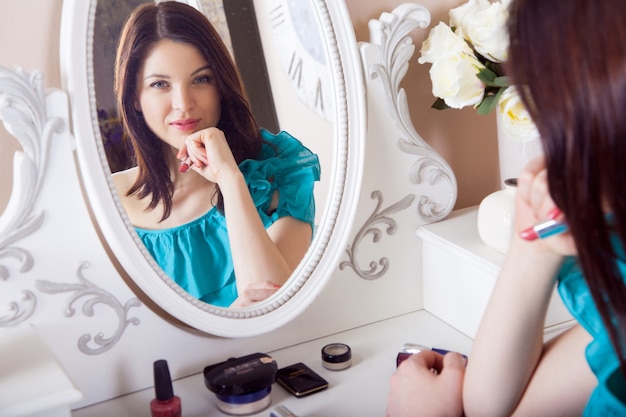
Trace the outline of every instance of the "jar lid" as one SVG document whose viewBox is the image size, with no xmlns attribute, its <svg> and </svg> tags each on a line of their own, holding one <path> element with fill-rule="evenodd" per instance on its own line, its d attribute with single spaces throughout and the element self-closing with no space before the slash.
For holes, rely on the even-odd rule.
<svg viewBox="0 0 626 417">
<path fill-rule="evenodd" d="M 345 369 L 351 365 L 351 348 L 347 344 L 341 343 L 332 343 L 322 347 L 322 358 L 323 366 L 328 369 L 335 370 Z"/>
<path fill-rule="evenodd" d="M 204 372 L 204 378 L 206 387 L 211 391 L 218 395 L 222 396 L 243 395 L 253 393 L 270 387 L 275 381 L 278 367 L 276 362 L 273 358 L 266 354 L 260 353 L 257 353 L 238 358 L 231 358 L 224 362 L 205 367 Z"/>
</svg>

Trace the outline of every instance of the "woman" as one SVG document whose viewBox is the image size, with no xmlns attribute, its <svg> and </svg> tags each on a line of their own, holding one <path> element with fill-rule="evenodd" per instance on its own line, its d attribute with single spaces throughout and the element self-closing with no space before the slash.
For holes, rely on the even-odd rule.
<svg viewBox="0 0 626 417">
<path fill-rule="evenodd" d="M 451 377 L 459 368 L 440 366 L 441 373 L 427 389 L 419 390 L 428 380 L 420 374 L 426 366 L 415 360 L 393 377 L 388 411 L 390 416 L 404 415 L 395 410 L 415 409 L 421 400 L 436 409 L 432 415 L 481 416 L 626 416 L 626 256 L 623 251 L 626 240 L 626 201 L 624 190 L 626 179 L 626 31 L 623 22 L 623 0 L 513 0 L 510 11 L 510 49 L 508 70 L 541 135 L 545 158 L 529 164 L 519 178 L 516 200 L 515 234 L 478 331 L 463 380 L 462 398 L 457 394 L 450 403 L 444 403 L 441 396 L 424 397 L 438 386 L 460 393 L 460 379 Z M 544 345 L 543 334 L 546 311 L 555 283 L 565 304 L 579 323 Z M 567 221 L 569 232 L 543 239 L 528 241 L 521 237 L 527 229 L 547 218 Z M 415 397 L 409 401 L 407 381 L 413 383 Z"/>
<path fill-rule="evenodd" d="M 123 30 L 116 58 L 116 92 L 121 119 L 136 156 L 137 166 L 114 175 L 114 181 L 130 220 L 149 251 L 163 270 L 187 292 L 205 302 L 220 306 L 243 307 L 267 298 L 286 281 L 303 257 L 311 242 L 315 208 L 312 184 L 319 179 L 319 163 L 316 156 L 285 132 L 274 135 L 258 127 L 250 111 L 238 73 L 227 49 L 206 17 L 193 7 L 176 1 L 165 2 L 141 5 L 131 14 Z"/>
</svg>

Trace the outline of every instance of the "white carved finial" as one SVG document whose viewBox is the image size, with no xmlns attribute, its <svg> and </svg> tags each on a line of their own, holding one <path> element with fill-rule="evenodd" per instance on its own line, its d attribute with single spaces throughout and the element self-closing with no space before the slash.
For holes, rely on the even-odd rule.
<svg viewBox="0 0 626 417">
<path fill-rule="evenodd" d="M 28 271 L 32 266 L 32 257 L 28 251 L 11 245 L 40 226 L 43 220 L 44 212 L 34 213 L 33 207 L 44 175 L 50 139 L 54 133 L 59 132 L 63 127 L 63 120 L 55 117 L 48 118 L 46 107 L 46 96 L 43 91 L 43 78 L 40 72 L 28 73 L 19 68 L 12 70 L 0 67 L 0 119 L 8 132 L 18 140 L 23 150 L 15 151 L 13 165 L 13 179 L 12 192 L 7 206 L 0 218 L 0 258 L 14 258 L 20 262 L 20 272 Z M 8 279 L 9 269 L 0 262 L 0 279 Z"/>
<path fill-rule="evenodd" d="M 410 117 L 405 89 L 400 88 L 400 84 L 407 72 L 415 49 L 410 32 L 417 28 L 426 28 L 430 22 L 430 13 L 422 6 L 410 2 L 399 6 L 390 13 L 384 12 L 380 18 L 369 22 L 370 42 L 362 44 L 362 52 L 365 74 L 368 80 L 376 80 L 383 96 L 387 103 L 387 108 L 399 132 L 399 136 L 397 144 L 402 151 L 417 157 L 408 177 L 412 183 L 425 186 L 422 193 L 418 196 L 418 213 L 425 222 L 433 222 L 441 220 L 452 211 L 457 197 L 457 183 L 453 171 L 444 159 L 416 132 Z M 371 85 L 368 94 L 373 94 Z"/>
<path fill-rule="evenodd" d="M 57 118 L 47 118 L 46 97 L 43 91 L 43 78 L 40 72 L 27 73 L 18 67 L 15 71 L 0 67 L 0 119 L 8 132 L 16 138 L 22 149 L 15 152 L 13 159 L 13 176 L 12 191 L 7 205 L 0 218 L 0 281 L 9 279 L 9 268 L 3 263 L 7 259 L 15 259 L 19 265 L 17 269 L 23 273 L 29 271 L 34 263 L 32 254 L 25 249 L 14 245 L 20 239 L 38 229 L 44 220 L 44 212 L 33 212 L 34 206 L 44 174 L 50 137 L 63 126 L 63 121 Z M 18 300 L 10 302 L 6 314 L 0 316 L 0 327 L 14 326 L 28 319 L 33 313 L 37 299 L 31 291 L 23 290 Z"/>
</svg>

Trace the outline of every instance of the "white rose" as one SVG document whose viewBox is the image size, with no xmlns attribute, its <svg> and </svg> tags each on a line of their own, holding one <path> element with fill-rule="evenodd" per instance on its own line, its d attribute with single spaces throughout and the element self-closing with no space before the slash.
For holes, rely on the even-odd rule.
<svg viewBox="0 0 626 417">
<path fill-rule="evenodd" d="M 430 76 L 432 84 L 432 91 L 433 95 L 444 100 L 449 107 L 459 109 L 466 106 L 474 106 L 479 104 L 483 99 L 485 87 L 476 75 L 483 66 L 472 53 L 465 53 L 455 54 L 450 53 L 442 56 L 434 62 L 430 70 Z"/>
<path fill-rule="evenodd" d="M 450 26 L 455 27 L 455 33 L 461 37 L 465 37 L 465 29 L 467 26 L 467 21 L 471 21 L 477 13 L 487 9 L 491 4 L 489 0 L 469 0 L 464 4 L 452 9 L 449 11 L 450 21 Z"/>
<path fill-rule="evenodd" d="M 441 57 L 448 54 L 472 53 L 472 51 L 463 39 L 456 35 L 449 26 L 441 22 L 431 30 L 427 39 L 422 44 L 420 52 L 421 56 L 418 60 L 419 64 L 428 63 L 433 63 Z"/>
<path fill-rule="evenodd" d="M 499 2 L 491 3 L 487 0 L 471 0 L 467 3 L 450 11 L 451 25 L 456 27 L 457 33 L 467 39 L 474 47 L 476 51 L 488 59 L 495 62 L 503 62 L 507 60 L 508 54 L 509 42 L 507 30 L 508 10 L 508 3 L 503 4 Z"/>
<path fill-rule="evenodd" d="M 501 120 L 501 125 L 507 136 L 516 141 L 524 141 L 538 138 L 539 134 L 536 127 L 531 118 L 527 110 L 523 104 L 514 86 L 509 86 L 503 93 L 498 103 Z"/>
</svg>

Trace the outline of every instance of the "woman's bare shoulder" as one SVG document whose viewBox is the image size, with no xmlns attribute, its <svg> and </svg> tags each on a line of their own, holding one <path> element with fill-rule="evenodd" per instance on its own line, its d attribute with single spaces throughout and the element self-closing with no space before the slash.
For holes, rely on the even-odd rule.
<svg viewBox="0 0 626 417">
<path fill-rule="evenodd" d="M 135 182 L 138 174 L 138 167 L 133 167 L 128 169 L 121 171 L 116 172 L 112 174 L 112 180 L 116 190 L 120 198 L 124 198 L 129 190 Z"/>
<path fill-rule="evenodd" d="M 126 170 L 117 172 L 112 175 L 112 179 L 119 198 L 131 223 L 132 224 L 139 227 L 147 227 L 146 224 L 151 225 L 153 223 L 146 223 L 152 216 L 147 215 L 145 210 L 147 202 L 137 197 L 136 193 L 128 196 L 128 192 L 135 182 L 138 174 L 138 169 L 134 167 Z"/>
</svg>

